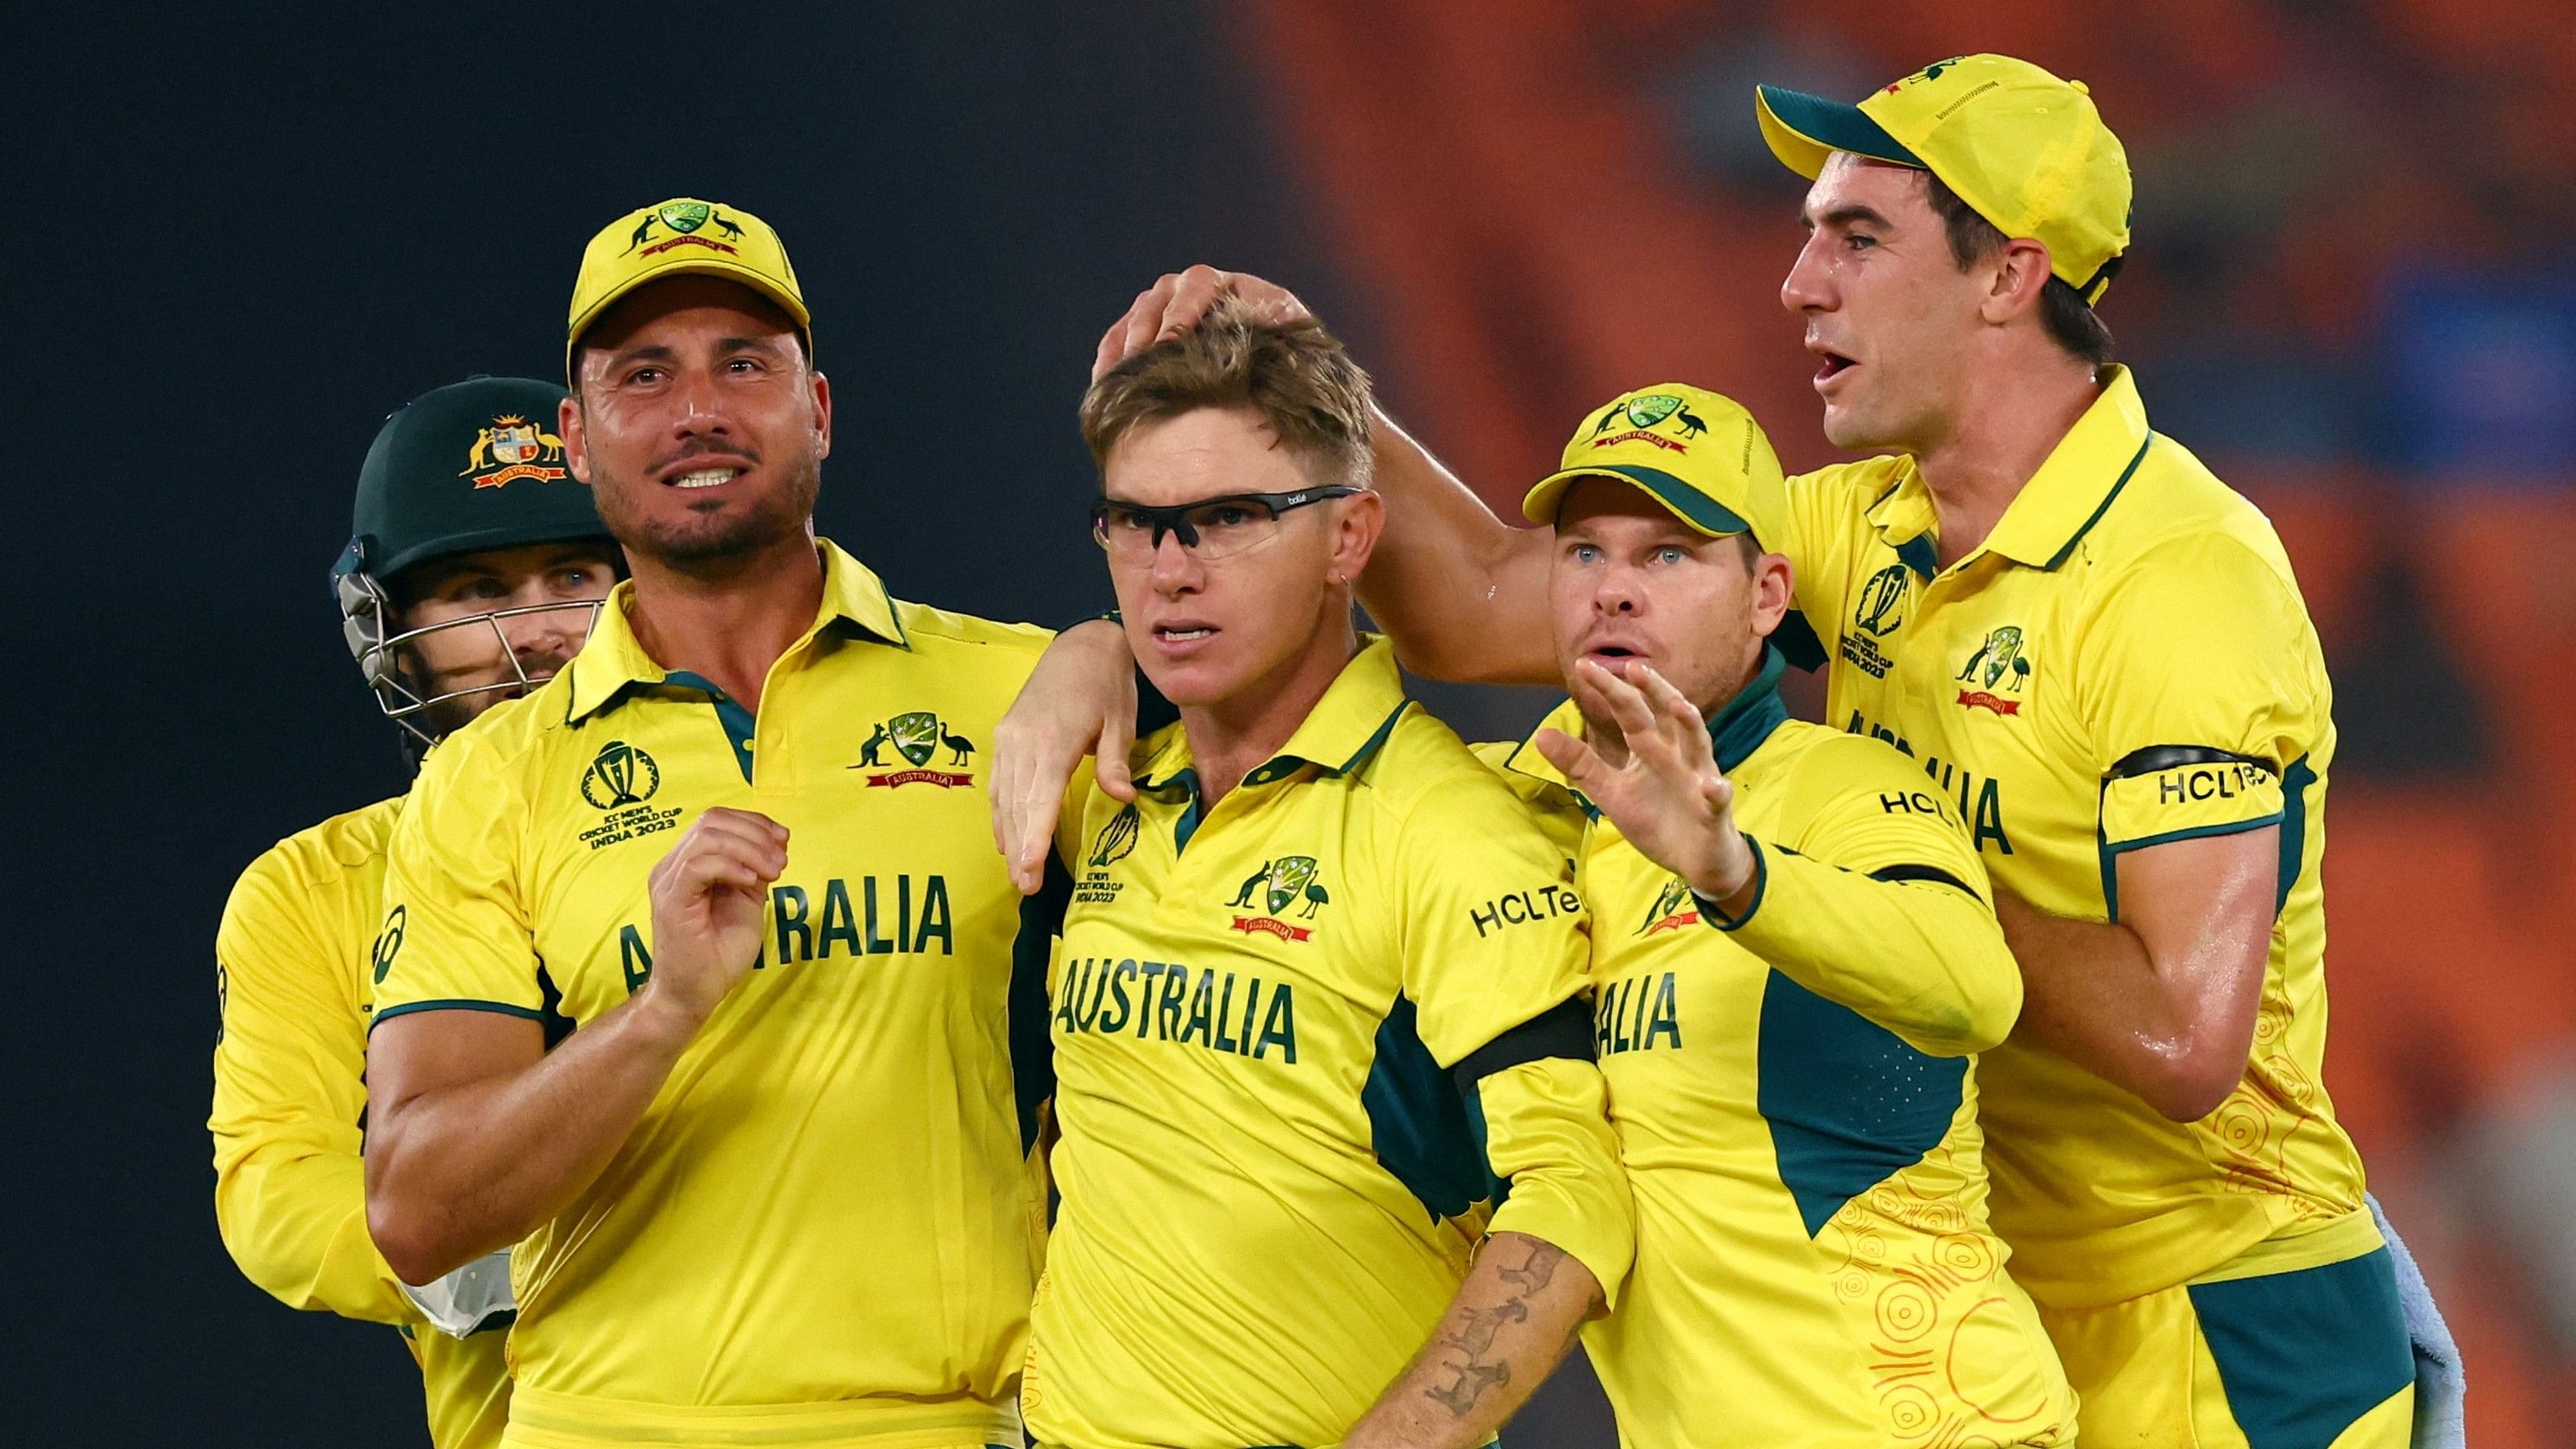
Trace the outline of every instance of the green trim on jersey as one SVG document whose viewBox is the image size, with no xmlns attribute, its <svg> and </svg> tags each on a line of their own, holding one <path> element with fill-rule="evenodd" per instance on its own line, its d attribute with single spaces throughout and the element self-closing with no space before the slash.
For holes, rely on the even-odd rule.
<svg viewBox="0 0 2576 1449">
<path fill-rule="evenodd" d="M 2186 1290 L 2227 1396 L 2227 1408 L 2252 1449 L 2309 1449 L 2330 1444 L 2352 1423 L 2415 1381 L 2415 1368 L 2388 1248 L 2322 1267 L 2189 1286 Z"/>
<path fill-rule="evenodd" d="M 413 1002 L 377 1010 L 370 1023 L 369 1032 L 387 1020 L 418 1012 L 441 1010 L 472 1010 L 511 1016 L 542 1023 L 548 1014 L 542 1010 L 493 1001 L 465 998 L 446 998 Z"/>
</svg>

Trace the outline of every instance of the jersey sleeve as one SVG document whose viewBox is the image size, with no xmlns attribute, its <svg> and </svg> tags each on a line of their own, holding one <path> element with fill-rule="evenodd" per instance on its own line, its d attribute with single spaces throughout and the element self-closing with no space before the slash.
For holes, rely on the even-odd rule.
<svg viewBox="0 0 2576 1449">
<path fill-rule="evenodd" d="M 1403 825 L 1395 848 L 1405 888 L 1403 979 L 1424 1045 L 1466 1096 L 1471 1121 L 1481 1122 L 1486 1167 L 1506 1189 L 1487 1229 L 1522 1233 L 1544 1240 L 1584 1264 L 1614 1304 L 1634 1251 L 1633 1215 L 1595 1055 L 1591 1015 L 1584 993 L 1590 927 L 1567 860 L 1520 803 L 1488 772 L 1477 768 L 1434 786 Z"/>
<path fill-rule="evenodd" d="M 2087 611 L 2075 645 L 2084 673 L 2075 690 L 2101 778 L 2100 828 L 2106 882 L 2117 854 L 2175 840 L 2243 831 L 2282 821 L 2285 777 L 2302 766 L 2326 709 L 2312 631 L 2293 585 L 2255 551 L 2226 534 L 2204 533 L 2169 541 L 2134 561 Z"/>
<path fill-rule="evenodd" d="M 217 932 L 216 955 L 222 982 L 222 1025 L 214 1060 L 213 1134 L 216 1212 L 221 1239 L 247 1278 L 291 1307 L 395 1324 L 416 1318 L 368 1233 L 364 1198 L 361 1119 L 365 1103 L 363 1030 L 353 989 L 362 943 L 337 940 L 328 922 L 317 917 L 310 883 L 296 878 L 280 852 L 272 852 L 246 870 L 230 896 Z"/>
<path fill-rule="evenodd" d="M 1902 756 L 1874 739 L 1841 736 L 1819 744 L 1797 762 L 1779 840 L 1755 839 L 1756 893 L 1742 916 L 1731 918 L 1703 898 L 1701 918 L 1815 994 L 1850 1008 L 1927 1054 L 1953 1057 L 1984 1050 L 2004 1040 L 2022 1005 L 2022 981 L 1995 916 L 1988 878 L 1956 816 Z"/>
<path fill-rule="evenodd" d="M 425 1010 L 470 1009 L 544 1020 L 545 997 L 517 860 L 527 817 L 507 769 L 476 736 L 466 734 L 451 738 L 430 754 L 390 844 L 383 924 L 373 960 L 378 1005 L 373 1024 Z"/>
</svg>

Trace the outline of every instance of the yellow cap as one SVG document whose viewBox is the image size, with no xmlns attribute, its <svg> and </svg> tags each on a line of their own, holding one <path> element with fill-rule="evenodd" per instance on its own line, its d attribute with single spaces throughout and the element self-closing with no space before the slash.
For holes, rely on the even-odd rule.
<svg viewBox="0 0 2576 1449">
<path fill-rule="evenodd" d="M 598 232 L 585 248 L 570 307 L 566 357 L 569 372 L 574 345 L 608 307 L 641 285 L 665 276 L 695 273 L 724 277 L 750 287 L 781 307 L 796 323 L 810 362 L 812 351 L 810 316 L 781 239 L 764 220 L 729 205 L 682 197 L 634 211 Z"/>
<path fill-rule="evenodd" d="M 1882 88 L 1853 106 L 1778 87 L 1757 86 L 1757 118 L 1770 149 L 1789 169 L 1813 179 L 1837 150 L 1929 171 L 2007 237 L 2036 239 L 2048 247 L 2054 272 L 2092 304 L 2104 293 L 2128 244 L 2133 182 L 2123 146 L 2103 122 L 2082 81 L 2066 81 L 2029 62 L 1992 53 L 1947 59 Z"/>
<path fill-rule="evenodd" d="M 1786 539 L 1786 484 L 1776 455 L 1759 425 L 1742 406 L 1719 394 L 1683 384 L 1664 383 L 1624 393 L 1597 414 L 1587 416 L 1563 451 L 1560 470 L 1539 481 L 1526 495 L 1521 510 L 1533 523 L 1553 524 L 1565 491 L 1580 479 L 1599 477 L 1626 482 L 1642 489 L 1692 528 L 1711 537 L 1750 532 L 1760 548 L 1775 549 Z"/>
</svg>

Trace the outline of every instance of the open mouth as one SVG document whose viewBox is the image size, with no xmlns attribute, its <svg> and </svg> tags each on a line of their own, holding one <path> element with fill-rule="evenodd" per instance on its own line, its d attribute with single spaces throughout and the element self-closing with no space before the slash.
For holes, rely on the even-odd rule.
<svg viewBox="0 0 2576 1449">
<path fill-rule="evenodd" d="M 736 467 L 717 467 L 696 469 L 665 479 L 666 485 L 685 490 L 692 490 L 716 487 L 729 482 L 749 470 Z"/>
<path fill-rule="evenodd" d="M 1838 353 L 1827 351 L 1822 354 L 1824 360 L 1815 377 L 1815 382 L 1820 387 L 1849 369 L 1857 365 L 1852 359 Z"/>
<path fill-rule="evenodd" d="M 683 491 L 703 491 L 719 488 L 753 470 L 761 460 L 748 452 L 737 452 L 701 447 L 682 454 L 661 465 L 655 474 L 663 486 Z"/>
<path fill-rule="evenodd" d="M 1194 642 L 1212 637 L 1219 631 L 1212 626 L 1195 623 L 1176 623 L 1155 625 L 1151 631 L 1156 641 L 1167 644 L 1178 644 Z"/>
</svg>

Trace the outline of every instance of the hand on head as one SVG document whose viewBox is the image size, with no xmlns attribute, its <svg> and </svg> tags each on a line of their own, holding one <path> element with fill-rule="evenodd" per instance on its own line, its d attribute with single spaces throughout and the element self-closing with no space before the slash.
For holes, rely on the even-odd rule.
<svg viewBox="0 0 2576 1449">
<path fill-rule="evenodd" d="M 1288 322 L 1311 315 L 1305 305 L 1284 288 L 1247 273 L 1225 272 L 1200 263 L 1181 272 L 1166 274 L 1137 297 L 1127 312 L 1106 330 L 1096 350 L 1090 377 L 1095 382 L 1120 362 L 1159 343 L 1180 336 L 1194 326 L 1220 297 L 1236 296 L 1254 305 L 1260 321 L 1274 323 Z"/>
</svg>

